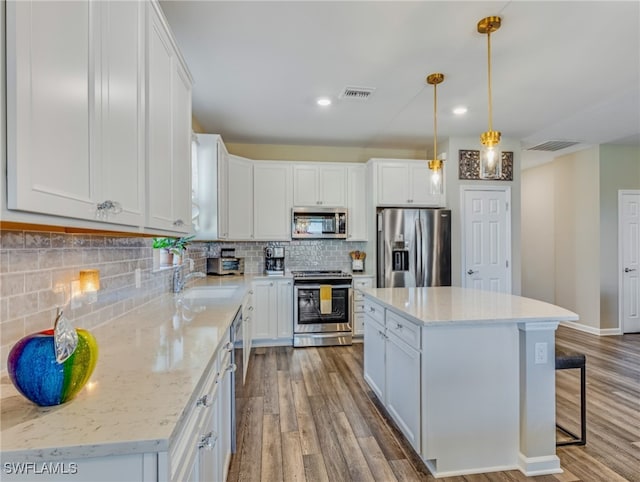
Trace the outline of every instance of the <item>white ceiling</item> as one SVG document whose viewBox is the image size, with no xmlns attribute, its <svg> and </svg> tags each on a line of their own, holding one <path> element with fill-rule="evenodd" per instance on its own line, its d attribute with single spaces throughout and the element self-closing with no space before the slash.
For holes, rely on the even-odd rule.
<svg viewBox="0 0 640 482">
<path fill-rule="evenodd" d="M 476 31 L 477 20 L 490 15 L 502 16 L 502 27 L 491 36 L 493 89 L 493 126 L 506 138 L 521 140 L 524 149 L 552 140 L 579 141 L 579 146 L 550 154 L 554 156 L 591 145 L 613 142 L 640 146 L 640 2 L 636 1 L 338 1 L 179 1 L 160 1 L 194 79 L 193 114 L 206 132 L 221 134 L 226 142 L 424 149 L 426 155 L 433 142 L 433 87 L 425 83 L 425 77 L 432 72 L 444 72 L 446 81 L 438 86 L 438 142 L 448 137 L 478 137 L 488 126 L 487 80 L 487 37 Z M 338 95 L 347 86 L 376 88 L 375 93 L 365 102 L 338 99 Z M 543 161 L 551 155 L 537 151 L 523 151 L 523 164 Z M 328 96 L 335 102 L 326 109 L 314 104 L 318 96 Z M 453 116 L 452 109 L 460 104 L 468 107 L 466 116 Z"/>
</svg>

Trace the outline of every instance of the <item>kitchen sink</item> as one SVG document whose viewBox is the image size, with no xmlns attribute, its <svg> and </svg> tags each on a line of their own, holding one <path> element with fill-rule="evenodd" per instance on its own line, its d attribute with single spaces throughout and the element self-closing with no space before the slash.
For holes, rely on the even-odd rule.
<svg viewBox="0 0 640 482">
<path fill-rule="evenodd" d="M 213 300 L 228 299 L 233 297 L 240 286 L 200 286 L 187 289 L 182 294 L 182 299 L 189 300 Z"/>
</svg>

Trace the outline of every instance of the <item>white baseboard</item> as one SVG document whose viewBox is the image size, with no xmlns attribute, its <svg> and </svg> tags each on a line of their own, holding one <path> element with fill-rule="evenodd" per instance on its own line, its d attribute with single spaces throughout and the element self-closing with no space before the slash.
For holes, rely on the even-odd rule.
<svg viewBox="0 0 640 482">
<path fill-rule="evenodd" d="M 576 322 L 568 321 L 564 321 L 559 324 L 567 327 L 581 331 L 599 336 L 606 336 L 621 335 L 622 333 L 621 328 L 614 328 L 602 329 Z"/>
</svg>

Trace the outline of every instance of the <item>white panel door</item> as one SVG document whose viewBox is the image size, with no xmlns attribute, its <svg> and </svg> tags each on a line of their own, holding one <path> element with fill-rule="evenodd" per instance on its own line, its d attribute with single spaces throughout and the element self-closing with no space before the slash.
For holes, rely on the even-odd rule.
<svg viewBox="0 0 640 482">
<path fill-rule="evenodd" d="M 621 270 L 620 305 L 620 314 L 622 321 L 622 329 L 624 333 L 640 332 L 640 198 L 640 191 L 634 192 L 620 192 L 619 198 L 620 266 Z"/>
<path fill-rule="evenodd" d="M 463 202 L 462 225 L 462 287 L 509 293 L 511 292 L 511 270 L 510 266 L 511 248 L 510 211 L 510 192 L 508 188 L 488 189 L 479 189 L 467 187 L 462 187 Z"/>
<path fill-rule="evenodd" d="M 230 155 L 228 162 L 228 229 L 229 239 L 234 240 L 249 240 L 253 239 L 253 161 L 241 157 Z"/>
<path fill-rule="evenodd" d="M 264 161 L 257 161 L 253 165 L 254 179 L 253 190 L 254 234 L 255 240 L 282 240 L 287 241 L 291 239 L 292 177 L 292 169 L 290 164 Z"/>
</svg>

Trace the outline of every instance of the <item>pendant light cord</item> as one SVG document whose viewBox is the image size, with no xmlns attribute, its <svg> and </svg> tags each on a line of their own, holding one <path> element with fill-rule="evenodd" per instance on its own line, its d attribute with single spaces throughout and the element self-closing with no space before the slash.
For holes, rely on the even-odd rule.
<svg viewBox="0 0 640 482">
<path fill-rule="evenodd" d="M 434 83 L 434 139 L 433 160 L 437 160 L 437 117 L 436 112 L 437 114 L 437 96 L 436 91 L 437 87 L 437 83 Z"/>
<path fill-rule="evenodd" d="M 487 48 L 488 56 L 488 99 L 489 127 L 489 131 L 493 131 L 492 120 L 492 99 L 491 78 L 492 80 L 491 71 L 491 44 L 490 40 L 491 32 L 490 29 L 487 33 L 488 50 Z"/>
</svg>

